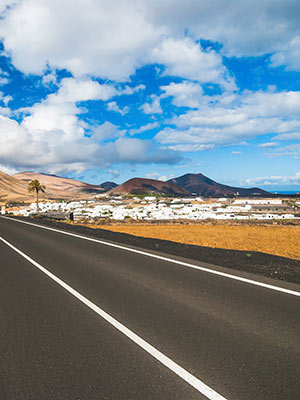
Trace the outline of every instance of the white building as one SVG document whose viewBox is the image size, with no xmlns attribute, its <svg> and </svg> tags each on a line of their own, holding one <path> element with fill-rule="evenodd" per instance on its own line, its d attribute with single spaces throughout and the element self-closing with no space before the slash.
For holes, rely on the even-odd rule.
<svg viewBox="0 0 300 400">
<path fill-rule="evenodd" d="M 281 205 L 282 203 L 282 199 L 237 199 L 233 201 L 233 204 L 239 204 L 260 205 Z"/>
</svg>

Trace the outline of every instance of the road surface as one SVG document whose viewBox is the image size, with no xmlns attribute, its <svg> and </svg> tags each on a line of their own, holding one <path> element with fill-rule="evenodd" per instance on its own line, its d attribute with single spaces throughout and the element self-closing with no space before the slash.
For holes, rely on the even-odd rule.
<svg viewBox="0 0 300 400">
<path fill-rule="evenodd" d="M 200 266 L 202 264 L 164 255 L 131 251 L 122 245 L 115 247 L 97 240 L 90 240 L 6 218 L 0 218 L 0 355 L 0 398 L 4 400 L 41 400 L 45 399 L 98 400 L 176 400 L 212 399 L 241 400 L 291 400 L 300 398 L 300 286 L 230 271 L 212 266 L 211 271 L 191 268 L 189 263 Z M 259 286 L 253 280 L 264 283 Z"/>
</svg>

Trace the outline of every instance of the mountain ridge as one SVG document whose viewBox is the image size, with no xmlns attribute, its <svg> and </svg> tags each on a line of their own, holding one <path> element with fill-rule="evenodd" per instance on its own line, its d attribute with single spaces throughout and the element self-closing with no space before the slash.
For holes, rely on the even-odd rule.
<svg viewBox="0 0 300 400">
<path fill-rule="evenodd" d="M 101 194 L 105 192 L 105 190 L 99 186 L 90 184 L 77 180 L 69 178 L 61 177 L 55 175 L 40 173 L 31 172 L 27 171 L 28 172 L 21 172 L 13 175 L 13 177 L 24 183 L 26 186 L 33 179 L 37 179 L 46 186 L 46 190 L 45 197 L 52 199 L 59 198 L 75 198 L 89 196 L 93 194 Z"/>
<path fill-rule="evenodd" d="M 160 194 L 170 196 L 186 197 L 192 194 L 205 197 L 227 197 L 242 196 L 246 197 L 261 196 L 273 197 L 274 195 L 266 191 L 259 188 L 243 188 L 224 185 L 217 182 L 200 173 L 196 174 L 188 173 L 176 178 L 171 179 L 167 182 L 145 178 L 132 178 L 120 185 L 113 182 L 104 182 L 99 185 L 94 185 L 70 178 L 66 178 L 55 175 L 26 171 L 15 174 L 11 176 L 0 171 L 0 198 L 1 202 L 17 201 L 28 201 L 33 200 L 33 195 L 30 195 L 27 190 L 28 183 L 33 179 L 37 179 L 46 186 L 46 193 L 41 195 L 41 199 L 55 200 L 56 199 L 86 199 L 98 194 L 119 195 L 136 195 L 140 194 L 147 195 Z"/>
<path fill-rule="evenodd" d="M 209 178 L 201 173 L 197 174 L 188 173 L 176 178 L 173 178 L 167 181 L 176 184 L 189 192 L 200 196 L 209 197 L 243 196 L 253 196 L 270 195 L 270 193 L 262 189 L 258 188 L 247 188 L 235 187 L 219 183 Z"/>
<path fill-rule="evenodd" d="M 133 195 L 154 194 L 163 194 L 173 196 L 188 196 L 191 194 L 177 185 L 167 182 L 152 179 L 144 178 L 132 178 L 120 185 L 116 188 L 108 192 L 108 194 L 129 194 Z"/>
</svg>

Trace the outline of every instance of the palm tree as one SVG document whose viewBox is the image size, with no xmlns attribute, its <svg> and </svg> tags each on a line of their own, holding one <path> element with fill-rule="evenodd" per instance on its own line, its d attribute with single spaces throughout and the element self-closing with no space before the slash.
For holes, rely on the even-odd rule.
<svg viewBox="0 0 300 400">
<path fill-rule="evenodd" d="M 46 187 L 40 183 L 38 179 L 33 179 L 28 185 L 28 191 L 30 192 L 34 192 L 36 193 L 36 197 L 37 215 L 39 212 L 39 205 L 38 200 L 39 192 L 45 192 Z"/>
</svg>

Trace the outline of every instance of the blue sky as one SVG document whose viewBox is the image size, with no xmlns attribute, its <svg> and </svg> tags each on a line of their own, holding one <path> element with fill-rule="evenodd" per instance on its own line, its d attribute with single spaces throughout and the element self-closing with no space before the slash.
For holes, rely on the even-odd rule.
<svg viewBox="0 0 300 400">
<path fill-rule="evenodd" d="M 109 2 L 100 0 L 1 0 L 0 12 L 0 170 L 12 174 L 19 171 L 30 170 L 72 177 L 94 183 L 112 180 L 119 183 L 136 176 L 166 180 L 189 172 L 202 173 L 222 183 L 245 186 L 258 186 L 271 190 L 300 190 L 300 4 L 298 0 L 279 1 L 275 0 L 250 1 L 222 0 L 113 0 Z"/>
</svg>

